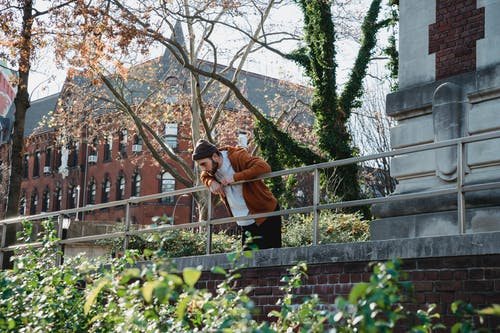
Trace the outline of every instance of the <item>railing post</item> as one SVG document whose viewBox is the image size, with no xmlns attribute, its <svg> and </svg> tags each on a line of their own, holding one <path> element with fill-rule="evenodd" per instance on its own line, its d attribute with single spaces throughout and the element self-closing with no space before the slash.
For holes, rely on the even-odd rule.
<svg viewBox="0 0 500 333">
<path fill-rule="evenodd" d="M 211 192 L 212 191 L 208 190 L 208 194 L 207 213 L 207 233 L 206 250 L 206 254 L 211 254 L 212 252 L 212 225 L 211 223 L 212 215 Z"/>
<path fill-rule="evenodd" d="M 63 217 L 62 215 L 58 215 L 58 220 L 57 218 L 58 223 L 57 236 L 59 240 L 58 245 L 58 253 L 56 257 L 57 264 L 58 266 L 62 265 L 63 261 L 63 255 L 64 245 L 60 243 L 63 237 Z"/>
<path fill-rule="evenodd" d="M 465 146 L 463 142 L 458 142 L 457 145 L 457 210 L 458 218 L 459 234 L 465 234 L 465 219 L 466 215 L 465 206 L 465 194 L 463 190 L 464 180 L 464 169 L 465 171 L 464 162 L 464 152 Z"/>
<path fill-rule="evenodd" d="M 4 248 L 6 244 L 6 240 L 7 226 L 6 224 L 2 224 L 1 226 L 2 228 L 2 232 L 0 242 L 0 269 L 4 269 L 3 265 L 4 255 Z"/>
<path fill-rule="evenodd" d="M 130 229 L 130 202 L 127 202 L 126 206 L 125 221 L 125 232 L 123 244 L 123 249 L 124 253 L 126 252 L 129 246 L 130 238 L 129 234 L 128 233 Z"/>
<path fill-rule="evenodd" d="M 319 169 L 315 167 L 314 172 L 314 183 L 313 204 L 314 208 L 313 231 L 313 245 L 318 245 L 319 241 L 319 218 L 318 209 L 320 194 L 320 184 Z"/>
</svg>

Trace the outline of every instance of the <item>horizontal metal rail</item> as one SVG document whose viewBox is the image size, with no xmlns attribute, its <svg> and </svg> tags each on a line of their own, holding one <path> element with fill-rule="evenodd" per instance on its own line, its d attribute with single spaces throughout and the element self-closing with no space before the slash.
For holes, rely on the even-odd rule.
<svg viewBox="0 0 500 333">
<path fill-rule="evenodd" d="M 313 234 L 318 235 L 318 226 L 316 213 L 322 210 L 343 208 L 428 198 L 457 194 L 459 218 L 465 216 L 465 205 L 460 205 L 460 199 L 467 192 L 496 189 L 500 189 L 500 182 L 494 182 L 475 184 L 463 184 L 464 170 L 465 161 L 462 153 L 457 153 L 457 171 L 462 173 L 457 178 L 457 184 L 445 188 L 414 193 L 392 195 L 381 197 L 357 200 L 326 203 L 320 204 L 319 199 L 319 186 L 314 186 L 314 194 L 315 198 L 313 205 L 239 217 L 229 217 L 212 219 L 210 211 L 207 219 L 196 222 L 174 225 L 163 225 L 136 230 L 130 230 L 64 239 L 59 241 L 59 244 L 68 244 L 116 238 L 125 238 L 136 235 L 162 232 L 179 229 L 190 229 L 206 227 L 209 231 L 207 238 L 207 253 L 210 253 L 211 245 L 211 227 L 239 220 L 284 215 L 311 213 L 315 213 L 315 220 Z M 500 130 L 461 138 L 447 140 L 435 143 L 429 143 L 416 146 L 397 149 L 386 152 L 322 163 L 290 169 L 272 172 L 261 176 L 253 180 L 236 182 L 233 184 L 240 184 L 257 180 L 278 177 L 307 172 L 313 172 L 318 175 L 319 170 L 364 162 L 393 156 L 397 156 L 448 147 L 456 147 L 459 152 L 464 149 L 464 144 L 500 138 Z M 210 194 L 205 186 L 194 187 L 182 189 L 105 203 L 28 216 L 21 216 L 0 221 L 0 227 L 2 227 L 2 239 L 5 239 L 6 225 L 29 221 L 42 220 L 62 216 L 68 216 L 84 212 L 126 205 L 127 213 L 131 205 L 173 196 L 177 196 L 202 192 L 207 192 L 210 199 Z M 17 244 L 0 248 L 1 253 L 29 247 L 41 246 L 40 241 L 26 244 Z M 125 225 L 130 226 L 128 212 L 125 217 Z M 464 226 L 462 220 L 460 227 L 463 234 Z M 313 242 L 318 244 L 318 237 L 316 236 Z M 127 250 L 127 244 L 125 240 L 123 249 Z"/>
</svg>

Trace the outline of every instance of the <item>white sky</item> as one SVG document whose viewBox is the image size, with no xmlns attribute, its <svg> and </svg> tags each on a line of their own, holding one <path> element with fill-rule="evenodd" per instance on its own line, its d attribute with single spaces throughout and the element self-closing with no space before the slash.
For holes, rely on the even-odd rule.
<svg viewBox="0 0 500 333">
<path fill-rule="evenodd" d="M 56 68 L 52 58 L 52 54 L 49 50 L 42 54 L 38 63 L 33 66 L 30 75 L 30 82 L 29 89 L 32 101 L 55 93 L 60 92 L 66 76 L 66 69 Z M 281 79 L 285 79 L 302 84 L 306 85 L 308 81 L 304 76 L 302 69 L 294 63 L 283 59 L 278 56 L 267 51 L 255 53 L 248 62 L 247 60 L 246 70 L 258 73 L 264 75 Z M 338 83 L 342 84 L 345 80 L 348 73 L 348 69 L 351 68 L 358 45 L 352 41 L 343 41 L 336 44 L 337 52 L 337 60 L 339 64 L 337 75 Z M 302 26 L 302 14 L 298 6 L 294 5 L 281 10 L 275 17 L 272 17 L 273 22 L 286 24 L 294 28 Z M 354 0 L 358 2 L 358 6 L 362 6 L 366 7 L 368 0 Z M 158 50 L 151 57 L 159 56 L 164 50 Z M 290 44 L 288 46 L 290 50 L 295 47 Z"/>
</svg>

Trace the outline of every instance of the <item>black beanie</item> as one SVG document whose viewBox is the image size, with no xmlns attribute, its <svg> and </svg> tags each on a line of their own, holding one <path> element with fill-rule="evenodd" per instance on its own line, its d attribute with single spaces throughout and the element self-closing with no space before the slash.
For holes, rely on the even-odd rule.
<svg viewBox="0 0 500 333">
<path fill-rule="evenodd" d="M 197 143 L 194 149 L 194 151 L 192 155 L 192 159 L 196 161 L 205 158 L 210 157 L 215 153 L 219 153 L 219 151 L 217 147 L 211 143 L 205 140 L 201 139 L 197 142 Z"/>
</svg>

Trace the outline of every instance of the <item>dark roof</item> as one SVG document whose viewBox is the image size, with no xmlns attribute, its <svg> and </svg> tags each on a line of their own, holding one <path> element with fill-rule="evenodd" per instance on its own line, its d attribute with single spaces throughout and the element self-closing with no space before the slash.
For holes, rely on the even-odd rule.
<svg viewBox="0 0 500 333">
<path fill-rule="evenodd" d="M 139 77 L 153 77 L 161 82 L 172 76 L 178 78 L 180 92 L 189 93 L 190 88 L 187 82 L 190 76 L 188 71 L 181 66 L 178 62 L 172 59 L 172 53 L 167 49 L 162 56 L 152 59 L 130 69 L 130 76 L 127 82 L 127 94 L 125 98 L 133 103 L 133 101 L 147 96 L 150 91 L 148 84 L 139 80 L 131 79 L 135 74 Z M 246 71 L 241 71 L 238 81 L 242 84 L 244 93 L 250 102 L 269 116 L 273 105 L 268 104 L 263 95 L 267 95 L 269 100 L 276 95 L 290 99 L 298 96 L 308 103 L 310 96 L 309 91 L 298 93 L 286 85 L 284 81 Z M 56 94 L 34 101 L 27 113 L 24 136 L 28 136 L 36 130 L 45 131 L 49 128 L 37 128 L 45 115 L 54 110 L 61 92 Z M 71 79 L 72 83 L 66 82 L 69 90 L 72 84 L 81 87 L 93 85 L 88 79 L 77 75 Z M 177 21 L 172 36 L 179 44 L 185 45 L 181 24 Z M 211 71 L 213 64 L 207 61 L 200 60 L 200 65 L 204 70 Z M 234 103 L 234 98 L 225 105 L 229 108 L 240 108 L 239 102 Z M 231 79 L 235 70 L 231 68 L 225 74 L 226 78 Z M 299 121 L 313 122 L 312 118 L 308 116 L 301 116 Z M 214 89 L 206 95 L 208 99 L 221 90 Z M 110 92 L 105 87 L 101 87 L 102 94 L 110 96 Z M 97 110 L 97 114 L 106 113 L 109 109 Z M 201 77 L 202 86 L 209 78 Z M 219 70 L 225 68 L 222 64 L 217 66 Z"/>
<path fill-rule="evenodd" d="M 35 130 L 40 131 L 44 131 L 49 129 L 47 128 L 39 128 L 41 122 L 44 116 L 47 116 L 50 111 L 54 111 L 60 94 L 56 92 L 56 94 L 51 95 L 31 102 L 31 106 L 27 111 L 25 123 L 24 136 L 26 137 L 32 134 Z"/>
</svg>

